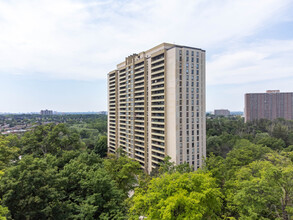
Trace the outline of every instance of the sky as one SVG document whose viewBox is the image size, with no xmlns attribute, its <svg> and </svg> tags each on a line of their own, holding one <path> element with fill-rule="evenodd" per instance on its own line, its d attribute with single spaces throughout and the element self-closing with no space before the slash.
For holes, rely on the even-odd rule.
<svg viewBox="0 0 293 220">
<path fill-rule="evenodd" d="M 284 92 L 293 92 L 293 0 L 287 0 L 132 0 L 0 0 L 0 112 L 37 112 L 43 109 L 50 109 L 61 112 L 102 111 L 107 109 L 107 73 L 112 70 L 129 55 L 149 49 L 163 42 L 172 43 L 206 49 L 206 85 L 207 111 L 224 108 L 233 111 L 244 111 L 244 94 L 247 93 L 278 89 Z"/>
</svg>

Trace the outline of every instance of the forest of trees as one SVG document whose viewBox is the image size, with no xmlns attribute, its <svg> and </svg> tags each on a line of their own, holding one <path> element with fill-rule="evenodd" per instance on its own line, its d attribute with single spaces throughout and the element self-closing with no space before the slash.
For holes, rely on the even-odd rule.
<svg viewBox="0 0 293 220">
<path fill-rule="evenodd" d="M 138 219 L 142 216 L 152 219 L 240 219 L 244 220 L 273 219 L 288 220 L 293 219 L 293 121 L 287 121 L 280 119 L 274 121 L 262 120 L 246 123 L 239 117 L 207 119 L 207 158 L 203 168 L 193 172 L 187 164 L 174 165 L 167 156 L 160 167 L 149 175 L 143 172 L 138 163 L 126 157 L 122 153 L 115 155 L 107 155 L 106 118 L 81 124 L 67 123 L 51 123 L 38 126 L 21 136 L 12 135 L 0 136 L 0 219 Z"/>
</svg>

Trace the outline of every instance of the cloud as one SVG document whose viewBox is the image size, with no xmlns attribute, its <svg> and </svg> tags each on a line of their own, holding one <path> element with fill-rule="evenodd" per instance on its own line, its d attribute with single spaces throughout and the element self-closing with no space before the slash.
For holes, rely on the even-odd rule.
<svg viewBox="0 0 293 220">
<path fill-rule="evenodd" d="M 41 0 L 37 1 L 29 0 L 12 0 L 8 1 L 0 0 L 0 74 L 11 74 L 32 75 L 57 79 L 89 80 L 106 78 L 106 73 L 115 68 L 116 64 L 124 60 L 127 55 L 145 50 L 162 42 L 167 42 L 200 47 L 212 52 L 217 49 L 225 50 L 246 37 L 252 35 L 272 22 L 278 22 L 285 18 L 281 15 L 291 0 L 226 0 L 222 1 L 212 0 L 187 0 L 183 1 L 175 0 L 151 0 L 147 1 L 129 0 L 122 1 L 112 0 L 99 0 L 95 1 L 87 0 Z M 269 58 L 271 51 L 263 49 L 259 45 L 259 50 L 255 52 L 251 46 L 251 50 L 228 51 L 221 53 L 210 62 L 210 83 L 215 83 L 226 70 L 232 78 L 240 69 L 244 79 L 245 72 L 253 70 L 239 68 L 239 62 L 245 61 L 255 71 L 263 72 L 262 66 L 253 62 L 259 61 L 263 64 L 270 65 L 270 58 L 276 62 L 284 57 Z M 283 71 L 292 70 L 283 60 Z M 249 58 L 255 56 L 255 60 Z"/>
<path fill-rule="evenodd" d="M 293 65 L 292 61 L 293 53 L 293 40 L 267 40 L 261 42 L 249 44 L 230 51 L 226 51 L 222 53 L 213 56 L 211 60 L 207 64 L 207 81 L 209 85 L 232 84 L 244 84 L 261 81 L 269 80 L 273 80 L 291 77 L 293 78 Z"/>
</svg>

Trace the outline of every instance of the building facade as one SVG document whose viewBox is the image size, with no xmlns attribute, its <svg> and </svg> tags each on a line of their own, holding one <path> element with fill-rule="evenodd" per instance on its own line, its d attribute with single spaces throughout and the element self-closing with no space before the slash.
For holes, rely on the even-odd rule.
<svg viewBox="0 0 293 220">
<path fill-rule="evenodd" d="M 170 156 L 172 161 L 178 164 L 186 162 L 196 169 L 202 166 L 203 159 L 206 155 L 205 92 L 205 51 L 201 49 L 164 43 L 153 48 L 143 52 L 126 57 L 125 61 L 117 65 L 117 69 L 108 73 L 108 153 L 116 153 L 119 148 L 124 151 L 126 155 L 137 160 L 146 171 L 150 172 L 155 168 L 163 161 L 165 156 Z"/>
<path fill-rule="evenodd" d="M 223 116 L 228 117 L 230 115 L 230 111 L 227 109 L 215 109 L 214 112 L 215 116 Z"/>
<path fill-rule="evenodd" d="M 45 110 L 41 110 L 40 113 L 42 115 L 53 115 L 53 111 L 51 110 L 46 110 L 48 109 Z"/>
<path fill-rule="evenodd" d="M 293 120 L 293 92 L 287 93 L 282 93 L 278 90 L 267 90 L 267 93 L 251 93 L 245 94 L 245 121 L 251 121 L 261 119 L 266 119 L 273 120 L 277 118 L 283 118 L 289 120 Z"/>
</svg>

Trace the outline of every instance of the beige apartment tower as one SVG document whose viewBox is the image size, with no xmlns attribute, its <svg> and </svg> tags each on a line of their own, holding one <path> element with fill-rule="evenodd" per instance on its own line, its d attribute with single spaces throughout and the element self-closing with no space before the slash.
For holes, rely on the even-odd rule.
<svg viewBox="0 0 293 220">
<path fill-rule="evenodd" d="M 125 61 L 117 65 L 117 69 L 108 73 L 108 153 L 116 153 L 119 147 L 125 154 L 139 162 L 145 171 L 150 172 L 155 168 L 163 161 L 165 156 L 170 156 L 172 161 L 177 164 L 181 164 L 185 162 L 189 163 L 195 170 L 202 166 L 206 153 L 205 82 L 205 51 L 201 49 L 173 44 L 163 43 L 153 48 L 143 52 L 126 57 Z"/>
</svg>

